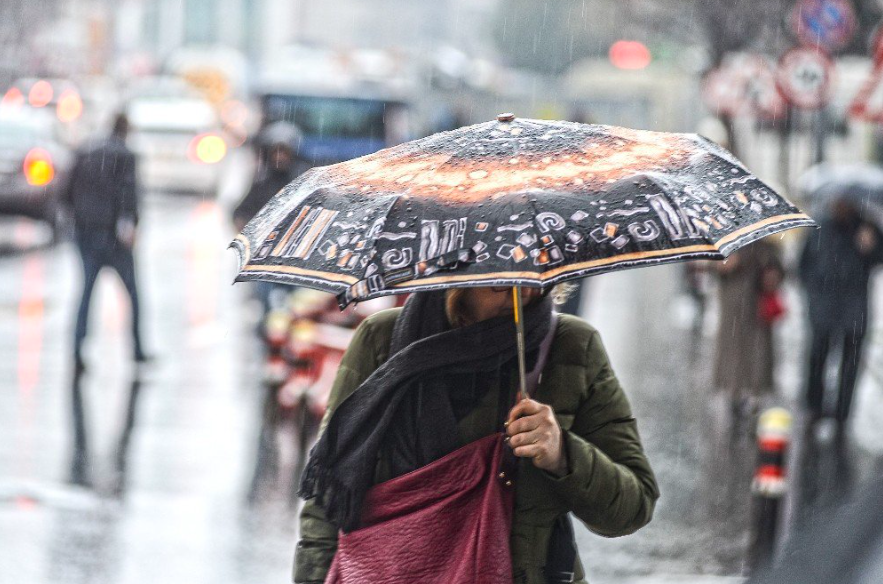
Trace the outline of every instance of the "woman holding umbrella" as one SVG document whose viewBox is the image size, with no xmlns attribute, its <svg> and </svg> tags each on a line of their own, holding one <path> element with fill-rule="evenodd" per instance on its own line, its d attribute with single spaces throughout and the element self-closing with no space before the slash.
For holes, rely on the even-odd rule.
<svg viewBox="0 0 883 584">
<path fill-rule="evenodd" d="M 504 584 L 584 581 L 567 515 L 572 512 L 595 532 L 609 537 L 630 533 L 649 522 L 659 493 L 627 401 L 595 330 L 578 318 L 554 314 L 547 292 L 559 282 L 618 269 L 694 258 L 717 259 L 765 235 L 814 222 L 749 173 L 731 154 L 699 136 L 657 133 L 565 122 L 519 120 L 505 113 L 494 121 L 439 134 L 305 174 L 266 205 L 233 242 L 242 257 L 238 280 L 271 280 L 310 286 L 337 293 L 341 306 L 387 294 L 414 293 L 402 309 L 372 315 L 359 329 L 339 369 L 322 432 L 306 468 L 300 493 L 305 499 L 295 569 L 295 582 L 360 583 L 414 582 Z"/>
<path fill-rule="evenodd" d="M 430 368 L 415 378 L 411 390 L 388 423 L 377 452 L 366 448 L 358 455 L 378 463 L 358 468 L 371 474 L 371 482 L 381 482 L 415 469 L 505 427 L 508 442 L 520 460 L 510 541 L 512 573 L 515 582 L 582 582 L 585 575 L 573 548 L 572 533 L 560 520 L 571 511 L 598 534 L 612 537 L 632 533 L 650 521 L 659 494 L 653 473 L 642 449 L 635 420 L 596 331 L 585 322 L 569 315 L 558 316 L 542 377 L 532 397 L 515 403 L 518 377 L 515 341 L 511 330 L 512 308 L 510 288 L 472 288 L 413 294 L 403 309 L 394 309 L 371 316 L 360 326 L 339 370 L 324 426 L 335 426 L 335 409 L 348 398 L 351 404 L 360 399 L 364 381 L 398 349 L 434 336 L 434 351 L 455 354 L 448 372 L 434 375 Z M 324 582 L 338 544 L 338 527 L 314 498 L 305 503 L 295 563 L 295 582 Z M 533 289 L 525 289 L 525 330 L 528 367 L 535 364 L 542 341 L 552 326 L 552 300 Z M 480 337 L 498 344 L 477 360 L 462 351 L 463 339 Z M 370 434 L 379 431 L 376 425 L 367 425 L 363 443 L 371 443 Z M 359 423 L 358 415 L 346 419 L 346 423 Z M 554 577 L 569 572 L 575 580 Z M 351 467 L 341 472 L 360 472 Z"/>
</svg>

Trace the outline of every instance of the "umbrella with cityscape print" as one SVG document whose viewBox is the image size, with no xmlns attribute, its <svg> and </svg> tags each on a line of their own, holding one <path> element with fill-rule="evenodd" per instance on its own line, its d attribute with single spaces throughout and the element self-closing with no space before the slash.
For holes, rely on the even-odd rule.
<svg viewBox="0 0 883 584">
<path fill-rule="evenodd" d="M 816 225 L 809 217 L 749 172 L 732 154 L 701 136 L 634 130 L 619 127 L 526 119 L 502 113 L 496 120 L 433 135 L 342 163 L 312 169 L 284 188 L 251 220 L 233 242 L 241 261 L 237 281 L 264 280 L 308 286 L 337 294 L 341 306 L 384 295 L 461 286 L 526 286 L 546 288 L 566 280 L 636 266 L 699 258 L 722 259 L 740 247 L 765 236 L 791 228 Z"/>
</svg>

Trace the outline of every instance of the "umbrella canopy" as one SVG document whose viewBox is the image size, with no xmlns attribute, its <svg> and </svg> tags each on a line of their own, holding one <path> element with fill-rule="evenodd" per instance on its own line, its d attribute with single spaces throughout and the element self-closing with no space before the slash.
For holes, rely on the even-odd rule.
<svg viewBox="0 0 883 584">
<path fill-rule="evenodd" d="M 809 168 L 801 177 L 798 185 L 801 193 L 812 205 L 820 207 L 837 199 L 845 199 L 853 202 L 861 206 L 883 204 L 883 168 L 869 163 L 858 163 L 839 165 L 824 163 Z"/>
<path fill-rule="evenodd" d="M 814 225 L 813 221 L 751 174 L 730 153 L 698 135 L 649 132 L 609 126 L 523 119 L 501 114 L 497 120 L 434 135 L 342 163 L 310 170 L 285 188 L 258 213 L 233 243 L 240 253 L 241 267 L 237 280 L 267 280 L 310 286 L 338 294 L 341 305 L 387 294 L 461 286 L 550 286 L 568 279 L 622 268 L 694 258 L 723 259 L 736 248 L 767 235 L 794 227 Z"/>
</svg>

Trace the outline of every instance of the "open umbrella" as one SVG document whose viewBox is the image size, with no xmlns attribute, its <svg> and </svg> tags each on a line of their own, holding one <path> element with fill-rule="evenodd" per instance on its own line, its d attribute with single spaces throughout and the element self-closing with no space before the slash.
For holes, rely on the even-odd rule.
<svg viewBox="0 0 883 584">
<path fill-rule="evenodd" d="M 516 118 L 502 113 L 496 120 L 426 137 L 343 163 L 312 169 L 287 186 L 252 219 L 232 244 L 240 253 L 241 267 L 237 280 L 267 280 L 310 286 L 337 294 L 341 306 L 382 295 L 461 286 L 513 286 L 518 286 L 548 287 L 568 279 L 636 266 L 695 258 L 722 259 L 739 247 L 764 236 L 790 228 L 815 225 L 812 220 L 754 176 L 727 151 L 699 135 L 650 132 L 609 126 Z"/>
<path fill-rule="evenodd" d="M 862 208 L 869 206 L 880 207 L 883 203 L 883 167 L 868 163 L 855 163 L 838 165 L 822 163 L 807 170 L 800 178 L 798 186 L 800 192 L 815 209 L 824 210 L 824 206 L 837 199 L 844 199 L 852 202 Z"/>
</svg>

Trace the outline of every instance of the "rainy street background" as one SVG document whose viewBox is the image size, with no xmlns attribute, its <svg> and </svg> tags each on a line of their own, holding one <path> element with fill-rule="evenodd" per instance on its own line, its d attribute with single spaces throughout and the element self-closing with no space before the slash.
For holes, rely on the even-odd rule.
<svg viewBox="0 0 883 584">
<path fill-rule="evenodd" d="M 816 163 L 883 163 L 883 40 L 875 32 L 883 11 L 878 0 L 557 0 L 160 0 L 4 0 L 0 6 L 0 584 L 290 582 L 299 502 L 289 494 L 317 413 L 299 402 L 285 402 L 273 377 L 275 348 L 265 333 L 289 302 L 276 290 L 267 309 L 256 286 L 232 283 L 236 270 L 233 210 L 266 166 L 264 132 L 273 121 L 294 122 L 305 165 L 330 164 L 424 135 L 490 119 L 498 113 L 702 134 L 731 148 L 749 169 L 800 206 L 806 202 L 799 186 L 804 172 Z M 752 480 L 756 462 L 755 415 L 733 420 L 729 398 L 712 386 L 712 370 L 719 319 L 717 281 L 711 270 L 691 274 L 680 264 L 593 277 L 583 282 L 579 314 L 598 328 L 635 412 L 662 494 L 653 523 L 634 535 L 609 541 L 577 526 L 580 553 L 592 584 L 741 583 L 752 567 L 752 539 L 759 529 Z M 786 495 L 781 498 L 773 555 L 825 508 L 837 509 L 883 471 L 883 340 L 879 321 L 872 320 L 852 415 L 842 442 L 831 419 L 811 426 L 803 409 L 807 355 L 804 297 L 795 269 L 805 232 L 774 236 L 786 271 L 782 294 L 787 312 L 775 327 L 775 394 L 756 405 L 786 407 L 793 420 Z M 133 363 L 128 296 L 118 278 L 105 269 L 93 293 L 83 372 L 74 359 L 74 323 L 84 278 L 70 220 L 60 202 L 78 148 L 107 133 L 118 111 L 130 116 L 129 145 L 138 157 L 141 215 L 134 250 L 148 363 Z M 319 327 L 317 345 L 340 345 Z M 883 314 L 883 290 L 871 297 L 877 315 Z M 334 359 L 315 383 L 321 386 L 333 372 Z"/>
</svg>

